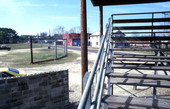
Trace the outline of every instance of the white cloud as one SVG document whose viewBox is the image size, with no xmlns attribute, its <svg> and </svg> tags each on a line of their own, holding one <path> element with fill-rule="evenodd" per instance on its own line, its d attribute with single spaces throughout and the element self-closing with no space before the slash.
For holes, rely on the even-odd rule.
<svg viewBox="0 0 170 109">
<path fill-rule="evenodd" d="M 24 1 L 20 2 L 17 2 L 18 7 L 19 6 L 26 7 L 40 7 L 45 5 L 43 4 L 34 4 L 29 1 Z"/>
<path fill-rule="evenodd" d="M 8 0 L 0 0 L 0 7 L 7 7 L 5 6 L 12 7 L 10 6 L 15 7 L 13 6 L 18 7 L 37 7 L 50 6 L 58 6 L 58 4 L 40 4 L 32 3 L 29 1 L 22 1 Z"/>
<path fill-rule="evenodd" d="M 72 20 L 76 21 L 74 20 L 79 20 L 79 16 L 75 17 L 77 16 L 49 16 L 45 18 L 48 18 L 46 19 L 56 20 L 69 21 L 74 21 Z"/>
<path fill-rule="evenodd" d="M 41 7 L 50 6 L 54 6 L 54 7 L 59 5 L 57 4 L 40 4 L 32 3 L 29 1 L 20 1 L 22 2 L 17 2 L 17 5 L 21 7 Z"/>
<path fill-rule="evenodd" d="M 3 13 L 7 14 L 7 15 L 12 17 L 14 19 L 19 19 L 21 16 L 22 11 L 13 0 L 0 0 L 0 12 Z M 4 17 L 3 15 L 2 17 Z"/>
</svg>

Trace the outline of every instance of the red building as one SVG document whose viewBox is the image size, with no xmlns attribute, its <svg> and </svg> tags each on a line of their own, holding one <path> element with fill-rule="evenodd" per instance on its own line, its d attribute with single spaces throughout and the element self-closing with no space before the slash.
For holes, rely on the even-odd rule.
<svg viewBox="0 0 170 109">
<path fill-rule="evenodd" d="M 74 33 L 66 33 L 68 34 L 63 34 L 62 38 L 65 39 L 67 39 L 67 45 L 70 46 L 80 46 L 80 34 Z"/>
<path fill-rule="evenodd" d="M 62 38 L 65 39 L 67 39 L 67 45 L 70 46 L 80 46 L 81 42 L 81 37 L 80 39 L 81 35 L 77 33 L 66 33 L 68 34 L 63 34 Z M 88 34 L 88 40 L 90 38 L 90 34 Z M 89 41 L 88 44 L 89 46 Z"/>
</svg>

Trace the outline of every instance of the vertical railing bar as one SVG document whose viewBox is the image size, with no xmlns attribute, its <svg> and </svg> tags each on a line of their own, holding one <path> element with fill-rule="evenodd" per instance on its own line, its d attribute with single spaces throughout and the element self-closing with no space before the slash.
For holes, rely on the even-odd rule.
<svg viewBox="0 0 170 109">
<path fill-rule="evenodd" d="M 154 13 L 152 13 L 152 26 L 151 33 L 151 37 L 154 37 L 153 32 L 153 25 L 154 21 L 153 23 L 154 15 Z"/>
</svg>

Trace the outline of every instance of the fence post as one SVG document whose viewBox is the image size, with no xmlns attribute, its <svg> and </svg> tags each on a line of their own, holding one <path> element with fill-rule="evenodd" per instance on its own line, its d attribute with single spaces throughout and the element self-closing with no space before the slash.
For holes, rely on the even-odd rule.
<svg viewBox="0 0 170 109">
<path fill-rule="evenodd" d="M 67 40 L 64 40 L 64 55 L 67 56 Z"/>
<path fill-rule="evenodd" d="M 32 37 L 30 37 L 30 47 L 31 59 L 31 64 L 33 64 L 33 52 L 32 41 Z"/>
<path fill-rule="evenodd" d="M 57 40 L 55 40 L 55 57 L 57 60 Z"/>
</svg>

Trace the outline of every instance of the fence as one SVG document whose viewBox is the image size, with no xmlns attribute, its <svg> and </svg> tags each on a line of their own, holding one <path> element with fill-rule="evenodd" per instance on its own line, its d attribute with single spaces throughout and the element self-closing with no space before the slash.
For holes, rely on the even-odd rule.
<svg viewBox="0 0 170 109">
<path fill-rule="evenodd" d="M 67 40 L 63 39 L 58 39 L 36 38 L 30 38 L 30 48 L 31 58 L 31 62 L 32 64 L 45 62 L 57 60 L 63 58 L 67 56 Z M 32 47 L 34 46 L 40 46 L 40 48 L 37 48 L 39 49 Z"/>
</svg>

